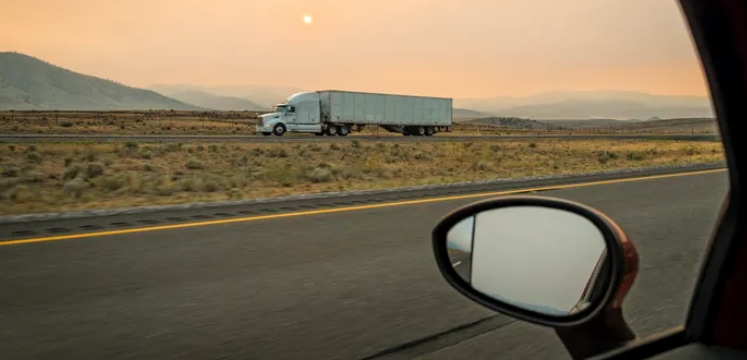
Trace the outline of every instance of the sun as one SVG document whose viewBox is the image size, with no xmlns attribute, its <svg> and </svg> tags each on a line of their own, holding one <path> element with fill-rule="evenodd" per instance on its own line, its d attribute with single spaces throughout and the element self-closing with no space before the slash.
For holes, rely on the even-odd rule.
<svg viewBox="0 0 747 360">
<path fill-rule="evenodd" d="M 305 15 L 303 18 L 303 22 L 308 25 L 309 24 L 311 24 L 313 20 L 311 16 L 309 15 Z"/>
</svg>

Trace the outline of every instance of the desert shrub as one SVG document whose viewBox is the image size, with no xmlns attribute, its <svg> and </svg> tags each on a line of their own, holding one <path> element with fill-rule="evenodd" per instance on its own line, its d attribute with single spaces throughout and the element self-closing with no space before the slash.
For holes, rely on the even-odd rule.
<svg viewBox="0 0 747 360">
<path fill-rule="evenodd" d="M 207 192 L 213 192 L 218 191 L 221 187 L 217 179 L 213 179 L 209 178 L 208 179 L 204 179 L 201 184 L 201 190 Z"/>
<path fill-rule="evenodd" d="M 273 148 L 268 151 L 267 154 L 268 157 L 279 158 L 285 158 L 289 157 L 289 154 L 287 150 L 283 148 Z"/>
<path fill-rule="evenodd" d="M 201 162 L 195 159 L 190 159 L 185 165 L 186 168 L 192 170 L 197 170 L 204 169 L 204 164 Z"/>
<path fill-rule="evenodd" d="M 427 161 L 431 160 L 431 156 L 427 154 L 419 151 L 414 154 L 414 159 L 416 160 L 423 161 Z"/>
<path fill-rule="evenodd" d="M 128 141 L 124 143 L 126 149 L 130 150 L 134 150 L 138 149 L 139 145 L 137 142 L 132 141 Z"/>
<path fill-rule="evenodd" d="M 90 188 L 91 184 L 84 180 L 79 178 L 75 178 L 65 183 L 63 187 L 63 191 L 66 196 L 71 196 L 75 198 L 80 198 L 84 191 Z"/>
<path fill-rule="evenodd" d="M 198 191 L 198 181 L 194 178 L 189 177 L 187 178 L 181 178 L 177 180 L 176 180 L 175 184 L 176 188 L 180 191 L 185 191 L 189 192 Z"/>
<path fill-rule="evenodd" d="M 34 164 L 38 164 L 42 162 L 43 158 L 43 156 L 39 153 L 35 151 L 30 152 L 26 154 L 26 159 L 28 163 Z"/>
<path fill-rule="evenodd" d="M 84 159 L 84 160 L 88 162 L 92 162 L 96 161 L 96 157 L 97 157 L 96 153 L 92 151 L 89 151 L 85 154 Z"/>
<path fill-rule="evenodd" d="M 123 188 L 127 183 L 127 179 L 121 175 L 111 176 L 105 177 L 101 179 L 101 184 L 102 188 L 106 191 L 115 191 Z"/>
<path fill-rule="evenodd" d="M 492 165 L 490 162 L 484 161 L 476 161 L 478 162 L 473 162 L 471 168 L 474 171 L 489 171 L 492 169 Z"/>
<path fill-rule="evenodd" d="M 12 164 L 6 164 L 8 165 L 3 165 L 1 175 L 6 178 L 10 178 L 17 177 L 20 173 L 20 171 L 18 167 Z"/>
<path fill-rule="evenodd" d="M 333 173 L 331 169 L 327 167 L 316 167 L 306 172 L 305 177 L 313 183 L 322 183 L 331 181 L 333 178 Z"/>
<path fill-rule="evenodd" d="M 98 177 L 103 175 L 104 173 L 104 165 L 100 163 L 90 163 L 86 165 L 85 171 L 86 177 L 90 179 Z"/>
<path fill-rule="evenodd" d="M 21 180 L 24 183 L 40 183 L 44 181 L 45 177 L 41 172 L 33 170 L 28 170 L 23 173 Z"/>
<path fill-rule="evenodd" d="M 602 151 L 597 154 L 597 161 L 601 164 L 605 164 L 609 162 L 611 160 L 617 159 L 618 157 L 617 153 L 606 151 Z"/>
<path fill-rule="evenodd" d="M 284 187 L 288 187 L 292 186 L 298 182 L 300 178 L 298 170 L 287 166 L 276 166 L 268 169 L 263 172 L 261 176 L 264 180 L 270 181 L 275 183 L 280 186 Z"/>
<path fill-rule="evenodd" d="M 640 161 L 645 159 L 646 158 L 646 154 L 642 152 L 634 151 L 635 152 L 631 152 L 627 153 L 626 158 L 630 161 Z"/>
<path fill-rule="evenodd" d="M 65 169 L 63 173 L 63 178 L 64 180 L 68 180 L 76 178 L 81 171 L 81 167 L 77 165 L 75 165 Z"/>
</svg>

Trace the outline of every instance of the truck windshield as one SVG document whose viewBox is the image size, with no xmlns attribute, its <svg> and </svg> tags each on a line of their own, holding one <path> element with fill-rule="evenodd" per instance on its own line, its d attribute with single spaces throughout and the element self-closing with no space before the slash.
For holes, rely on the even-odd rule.
<svg viewBox="0 0 747 360">
<path fill-rule="evenodd" d="M 285 113 L 287 110 L 287 106 L 285 105 L 278 105 L 276 108 L 276 112 L 283 113 Z"/>
</svg>

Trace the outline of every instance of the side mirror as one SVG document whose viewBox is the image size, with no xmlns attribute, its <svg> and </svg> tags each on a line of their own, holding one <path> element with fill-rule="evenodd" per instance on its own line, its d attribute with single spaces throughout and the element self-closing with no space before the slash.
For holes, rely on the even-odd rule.
<svg viewBox="0 0 747 360">
<path fill-rule="evenodd" d="M 478 202 L 459 208 L 442 219 L 432 232 L 433 248 L 439 269 L 449 284 L 466 297 L 492 310 L 526 321 L 554 328 L 574 359 L 586 358 L 619 347 L 636 338 L 622 317 L 622 302 L 633 283 L 638 271 L 638 256 L 635 248 L 617 224 L 601 212 L 579 203 L 542 196 L 510 196 Z"/>
</svg>

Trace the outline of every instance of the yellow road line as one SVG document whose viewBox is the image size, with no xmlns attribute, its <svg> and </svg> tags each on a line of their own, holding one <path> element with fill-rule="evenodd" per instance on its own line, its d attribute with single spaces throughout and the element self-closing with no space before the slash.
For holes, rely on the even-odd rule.
<svg viewBox="0 0 747 360">
<path fill-rule="evenodd" d="M 16 240 L 0 241 L 0 246 L 5 246 L 54 241 L 88 238 L 166 230 L 244 222 L 314 215 L 346 212 L 410 205 L 459 200 L 495 196 L 507 195 L 525 192 L 553 190 L 584 187 L 620 183 L 658 179 L 706 174 L 727 171 L 725 169 L 706 170 L 672 174 L 628 178 L 571 184 L 509 190 L 474 194 L 450 196 L 384 203 L 325 209 L 256 216 L 229 219 L 215 220 L 168 225 L 136 228 L 66 235 Z"/>
</svg>

